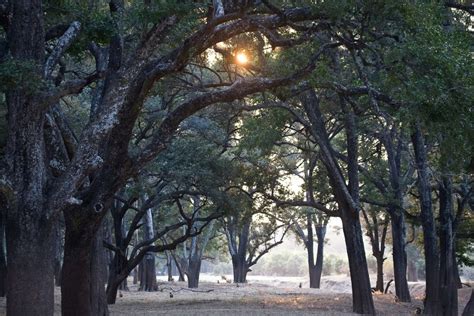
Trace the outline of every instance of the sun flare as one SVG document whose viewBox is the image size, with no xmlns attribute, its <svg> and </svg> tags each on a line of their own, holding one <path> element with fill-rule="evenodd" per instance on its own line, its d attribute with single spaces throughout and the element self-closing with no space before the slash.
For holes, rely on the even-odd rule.
<svg viewBox="0 0 474 316">
<path fill-rule="evenodd" d="M 236 60 L 238 64 L 244 65 L 248 63 L 249 61 L 248 56 L 243 52 L 238 52 L 236 55 Z"/>
</svg>

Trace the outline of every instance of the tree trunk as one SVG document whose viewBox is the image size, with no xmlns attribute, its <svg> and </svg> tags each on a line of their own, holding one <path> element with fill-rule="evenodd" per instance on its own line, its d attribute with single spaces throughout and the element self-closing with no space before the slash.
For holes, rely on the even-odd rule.
<svg viewBox="0 0 474 316">
<path fill-rule="evenodd" d="M 90 271 L 91 269 L 91 281 L 90 285 L 91 289 L 90 295 L 90 299 L 92 307 L 92 315 L 105 316 L 109 315 L 105 290 L 105 286 L 107 274 L 107 264 L 105 248 L 103 246 L 103 239 L 104 237 L 103 226 L 101 225 L 93 241 L 91 255 L 92 255 Z"/>
<path fill-rule="evenodd" d="M 64 213 L 66 226 L 63 268 L 61 277 L 62 281 L 61 293 L 62 315 L 67 316 L 75 315 L 86 316 L 101 316 L 108 315 L 105 293 L 104 283 L 100 276 L 103 275 L 100 265 L 101 256 L 100 253 L 102 249 L 102 235 L 98 232 L 96 238 L 96 233 L 100 226 L 100 219 L 97 219 L 95 225 L 90 225 L 90 219 L 86 216 L 88 210 L 77 208 Z M 87 225 L 81 224 L 82 220 L 89 220 Z M 84 218 L 80 218 L 81 214 Z"/>
<path fill-rule="evenodd" d="M 140 285 L 140 290 L 145 291 L 157 291 L 158 287 L 156 279 L 155 254 L 153 253 L 147 253 L 142 261 L 142 273 L 143 273 Z M 144 236 L 144 240 L 151 240 L 154 236 L 153 218 L 152 216 L 151 209 L 148 209 L 144 218 L 145 222 L 144 229 L 145 227 Z"/>
<path fill-rule="evenodd" d="M 418 280 L 418 272 L 417 268 L 416 263 L 414 260 L 410 259 L 408 259 L 408 281 L 413 282 L 417 282 Z"/>
<path fill-rule="evenodd" d="M 462 316 L 470 316 L 474 315 L 474 288 L 471 293 L 470 299 L 466 305 L 463 311 Z"/>
<path fill-rule="evenodd" d="M 384 260 L 383 254 L 375 256 L 376 260 L 377 270 L 377 275 L 376 282 L 375 291 L 379 291 L 379 292 L 383 293 L 384 289 L 384 274 L 383 270 Z"/>
<path fill-rule="evenodd" d="M 345 106 L 344 101 L 341 101 L 341 105 L 346 113 L 346 126 L 348 161 L 348 172 L 349 184 L 347 185 L 341 169 L 333 153 L 328 134 L 325 127 L 325 121 L 319 107 L 319 100 L 314 90 L 310 89 L 302 98 L 302 102 L 311 124 L 311 133 L 320 147 L 321 157 L 323 163 L 327 171 L 331 186 L 340 209 L 350 269 L 353 301 L 353 312 L 363 314 L 375 314 L 367 265 L 362 235 L 362 230 L 360 225 L 358 204 L 359 202 L 358 166 L 357 157 L 357 137 L 355 119 L 354 114 Z"/>
<path fill-rule="evenodd" d="M 443 315 L 454 316 L 458 314 L 458 304 L 457 285 L 455 277 L 454 247 L 453 224 L 452 190 L 451 180 L 449 177 L 445 177 L 440 185 L 439 199 L 440 207 L 440 262 L 440 293 L 442 312 Z"/>
<path fill-rule="evenodd" d="M 135 267 L 132 274 L 133 276 L 133 282 L 134 286 L 136 284 L 138 284 L 138 267 Z"/>
<path fill-rule="evenodd" d="M 188 281 L 188 288 L 198 288 L 199 283 L 199 279 L 201 266 L 201 262 L 202 262 L 201 258 L 193 258 L 189 260 L 188 273 L 187 272 Z"/>
<path fill-rule="evenodd" d="M 35 223 L 28 223 L 28 212 L 21 212 L 17 218 L 11 216 L 7 222 L 7 263 L 8 267 L 7 282 L 7 315 L 18 316 L 53 315 L 54 307 L 54 282 L 53 253 L 53 240 L 51 232 L 47 225 L 41 225 L 42 221 Z"/>
<path fill-rule="evenodd" d="M 233 273 L 233 279 L 234 283 L 245 283 L 247 282 L 246 277 L 248 272 L 248 268 L 247 263 L 245 259 L 245 253 L 242 257 L 242 255 L 233 255 L 232 257 Z"/>
<path fill-rule="evenodd" d="M 44 104 L 39 104 L 35 98 L 37 93 L 29 92 L 27 85 L 23 83 L 8 90 L 6 94 L 8 113 L 8 135 L 5 156 L 8 168 L 8 177 L 12 184 L 14 192 L 8 198 L 8 206 L 6 223 L 7 259 L 8 272 L 7 279 L 7 315 L 16 316 L 53 315 L 54 307 L 54 297 L 53 240 L 52 236 L 53 222 L 50 217 L 52 210 L 45 210 L 48 170 L 44 139 L 44 119 L 46 110 Z M 27 63 L 33 65 L 28 74 L 30 79 L 40 83 L 43 78 L 42 71 L 45 58 L 45 39 L 42 0 L 9 1 L 11 13 L 7 36 L 12 62 Z"/>
<path fill-rule="evenodd" d="M 323 266 L 324 250 L 324 242 L 326 231 L 326 226 L 316 226 L 316 233 L 318 241 L 318 244 L 316 262 L 314 272 L 314 277 L 312 281 L 313 281 L 314 288 L 320 288 L 320 284 Z M 312 287 L 311 285 L 310 283 L 310 287 Z"/>
<path fill-rule="evenodd" d="M 173 281 L 172 258 L 169 252 L 170 251 L 167 251 L 165 252 L 167 261 L 166 264 L 167 269 L 168 281 L 169 282 Z"/>
<path fill-rule="evenodd" d="M 125 263 L 124 263 L 122 258 L 116 254 L 115 254 L 112 262 L 109 266 L 109 271 L 106 291 L 107 301 L 108 304 L 115 304 L 118 291 L 119 290 L 129 291 L 128 290 L 126 277 L 123 281 L 120 281 L 121 277 L 119 274 L 124 268 Z"/>
<path fill-rule="evenodd" d="M 183 282 L 185 281 L 184 272 L 180 263 L 179 261 L 178 263 L 178 259 L 174 253 L 171 253 L 173 260 L 178 271 L 178 280 L 179 282 Z"/>
<path fill-rule="evenodd" d="M 61 283 L 61 276 L 62 250 L 63 246 L 61 232 L 61 226 L 59 222 L 56 226 L 54 234 L 54 271 L 55 285 L 60 287 Z"/>
<path fill-rule="evenodd" d="M 393 210 L 390 212 L 391 216 L 391 223 L 393 255 L 393 260 L 394 276 L 396 295 L 400 302 L 410 302 L 411 300 L 410 294 L 407 281 L 407 256 L 405 246 L 405 220 L 403 215 L 400 210 Z"/>
<path fill-rule="evenodd" d="M 367 265 L 360 223 L 358 217 L 351 216 L 346 212 L 342 212 L 343 227 L 350 270 L 351 281 L 353 302 L 353 312 L 361 314 L 375 314 Z"/>
<path fill-rule="evenodd" d="M 427 161 L 427 155 L 423 136 L 421 132 L 420 126 L 417 125 L 412 136 L 412 142 L 414 147 L 416 167 L 418 175 L 418 186 L 424 242 L 425 263 L 426 293 L 424 313 L 430 315 L 441 315 L 441 310 L 439 292 L 439 264 L 440 260 L 437 248 L 436 230 L 432 208 L 431 189 Z"/>
<path fill-rule="evenodd" d="M 307 216 L 307 224 L 306 222 L 307 230 L 307 239 L 306 241 L 307 257 L 309 274 L 310 288 L 319 288 L 319 285 L 316 279 L 316 268 L 314 260 L 314 247 L 313 226 L 312 215 L 309 213 L 305 216 Z M 304 233 L 301 233 L 303 238 L 304 238 Z"/>
<path fill-rule="evenodd" d="M 156 278 L 155 255 L 152 253 L 147 253 L 143 259 L 142 264 L 142 277 L 139 290 L 142 291 L 157 291 L 158 287 Z"/>
<path fill-rule="evenodd" d="M 0 217 L 0 297 L 5 297 L 6 295 L 6 285 L 7 271 L 6 256 L 4 244 L 5 244 L 5 220 L 6 220 L 5 216 L 5 212 L 1 212 Z M 0 203 L 2 202 L 0 198 Z"/>
</svg>

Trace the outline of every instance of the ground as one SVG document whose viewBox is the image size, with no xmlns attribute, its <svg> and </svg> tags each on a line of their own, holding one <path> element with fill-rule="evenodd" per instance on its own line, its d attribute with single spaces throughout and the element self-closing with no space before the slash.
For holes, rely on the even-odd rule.
<svg viewBox="0 0 474 316">
<path fill-rule="evenodd" d="M 228 283 L 219 276 L 204 275 L 200 284 L 200 288 L 193 291 L 188 290 L 184 282 L 173 282 L 169 283 L 159 278 L 159 292 L 138 292 L 136 286 L 130 284 L 130 291 L 123 291 L 117 299 L 117 304 L 109 306 L 111 315 L 130 316 L 173 315 L 208 315 L 212 316 L 225 315 L 352 315 L 352 305 L 349 278 L 345 276 L 338 276 L 324 277 L 322 281 L 322 289 L 309 289 L 305 278 L 273 277 L 249 277 L 249 284 L 239 285 Z M 409 284 L 414 298 L 413 303 L 403 303 L 397 302 L 392 294 L 374 294 L 374 301 L 378 315 L 413 315 L 422 305 L 423 282 Z M 460 300 L 459 305 L 461 312 L 469 297 L 471 289 L 465 288 L 459 291 Z M 59 288 L 56 288 L 56 312 L 60 316 L 59 293 Z M 5 298 L 0 298 L 0 316 L 5 314 Z M 302 288 L 298 288 L 301 282 Z"/>
</svg>

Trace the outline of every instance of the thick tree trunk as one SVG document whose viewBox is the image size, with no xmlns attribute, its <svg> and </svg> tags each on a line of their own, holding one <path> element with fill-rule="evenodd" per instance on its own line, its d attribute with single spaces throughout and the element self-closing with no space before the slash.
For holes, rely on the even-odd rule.
<svg viewBox="0 0 474 316">
<path fill-rule="evenodd" d="M 103 246 L 103 239 L 104 237 L 103 226 L 101 226 L 96 235 L 93 241 L 92 248 L 92 257 L 90 269 L 91 271 L 91 282 L 90 286 L 91 288 L 90 299 L 92 307 L 92 315 L 104 316 L 108 315 L 108 311 L 105 288 L 107 273 L 107 264 L 105 248 Z"/>
<path fill-rule="evenodd" d="M 451 178 L 445 177 L 440 185 L 440 215 L 439 213 L 440 221 L 440 294 L 442 311 L 443 315 L 454 316 L 458 314 L 458 306 L 457 283 L 455 278 L 455 274 L 454 247 L 453 224 L 452 190 Z"/>
<path fill-rule="evenodd" d="M 54 282 L 53 253 L 53 240 L 51 232 L 47 225 L 41 225 L 42 221 L 35 223 L 28 222 L 29 219 L 28 212 L 21 212 L 17 218 L 11 217 L 7 222 L 7 247 L 8 251 L 7 258 L 8 265 L 7 284 L 7 315 L 18 316 L 53 315 L 54 307 Z"/>
<path fill-rule="evenodd" d="M 102 246 L 102 234 L 95 234 L 100 225 L 100 219 L 93 225 L 81 225 L 81 210 L 84 217 L 88 210 L 78 209 L 72 209 L 65 213 L 65 221 L 66 225 L 65 236 L 64 259 L 61 279 L 62 283 L 61 291 L 62 315 L 67 316 L 101 316 L 108 315 L 107 304 L 106 305 L 104 283 L 101 279 L 102 272 L 100 261 Z"/>
<path fill-rule="evenodd" d="M 394 278 L 396 295 L 400 302 L 410 302 L 411 299 L 407 281 L 407 256 L 405 246 L 405 220 L 403 214 L 398 210 L 391 210 L 391 223 L 393 255 Z"/>
<path fill-rule="evenodd" d="M 318 241 L 317 255 L 316 259 L 316 263 L 314 269 L 314 275 L 312 281 L 310 278 L 310 282 L 313 281 L 314 288 L 320 288 L 320 284 L 323 266 L 324 250 L 324 242 L 326 231 L 326 226 L 316 226 L 316 233 Z M 310 287 L 312 287 L 311 285 L 310 283 Z"/>
<path fill-rule="evenodd" d="M 158 287 L 156 278 L 155 255 L 152 253 L 150 253 L 145 255 L 142 262 L 142 277 L 139 290 L 142 291 L 157 291 Z"/>
<path fill-rule="evenodd" d="M 7 315 L 15 316 L 53 315 L 54 297 L 53 241 L 52 237 L 53 223 L 50 210 L 45 210 L 48 170 L 44 139 L 44 118 L 46 109 L 43 104 L 38 104 L 34 91 L 28 92 L 28 87 L 23 83 L 7 91 L 6 95 L 8 111 L 8 136 L 5 156 L 8 168 L 8 176 L 13 186 L 13 194 L 7 198 L 9 203 L 6 222 L 7 258 L 8 273 L 7 278 Z M 42 71 L 45 58 L 45 39 L 42 0 L 19 0 L 9 2 L 12 11 L 7 37 L 12 61 L 33 65 L 27 76 L 39 83 L 43 78 Z"/>
<path fill-rule="evenodd" d="M 232 257 L 233 273 L 233 282 L 236 283 L 245 283 L 247 282 L 246 277 L 248 272 L 248 268 L 247 263 L 245 259 L 245 253 L 242 257 L 242 255 L 233 255 Z"/>
<path fill-rule="evenodd" d="M 418 176 L 418 186 L 424 242 L 425 263 L 426 293 L 424 313 L 430 315 L 441 315 L 441 310 L 439 292 L 439 265 L 440 260 L 437 245 L 436 230 L 432 206 L 431 192 L 431 188 L 427 163 L 427 155 L 423 136 L 420 127 L 416 126 L 412 139 L 415 155 L 415 159 Z"/>
<path fill-rule="evenodd" d="M 343 219 L 343 227 L 350 270 L 353 302 L 353 312 L 361 314 L 375 314 L 367 265 L 359 218 L 346 214 L 349 212 L 343 212 L 342 221 Z"/>
<path fill-rule="evenodd" d="M 201 258 L 193 258 L 189 260 L 188 273 L 187 272 L 188 281 L 188 288 L 198 288 L 200 275 L 201 263 L 202 262 Z"/>
</svg>

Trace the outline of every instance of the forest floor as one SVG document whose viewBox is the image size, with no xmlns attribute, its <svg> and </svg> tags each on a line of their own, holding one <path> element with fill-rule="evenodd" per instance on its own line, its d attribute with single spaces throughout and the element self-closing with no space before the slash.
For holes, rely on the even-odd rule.
<svg viewBox="0 0 474 316">
<path fill-rule="evenodd" d="M 192 291 L 186 288 L 186 282 L 165 282 L 159 276 L 159 292 L 139 292 L 136 285 L 130 285 L 130 291 L 122 291 L 117 299 L 117 304 L 109 306 L 110 314 L 123 316 L 180 315 L 192 316 L 197 315 L 260 315 L 353 315 L 349 278 L 345 276 L 335 276 L 323 277 L 321 289 L 308 289 L 305 278 L 293 277 L 249 277 L 249 283 L 242 285 L 227 283 L 218 276 L 203 275 L 199 288 Z M 424 289 L 424 282 L 410 283 L 413 299 L 413 303 L 401 303 L 396 301 L 393 294 L 384 295 L 375 293 L 374 298 L 375 305 L 378 315 L 414 315 L 417 309 L 422 306 L 422 297 Z M 464 288 L 459 291 L 459 308 L 461 313 L 469 298 L 471 289 Z M 56 314 L 60 315 L 60 290 L 56 287 Z M 5 315 L 5 299 L 0 297 L 0 315 Z M 302 288 L 298 287 L 302 282 Z"/>
</svg>

